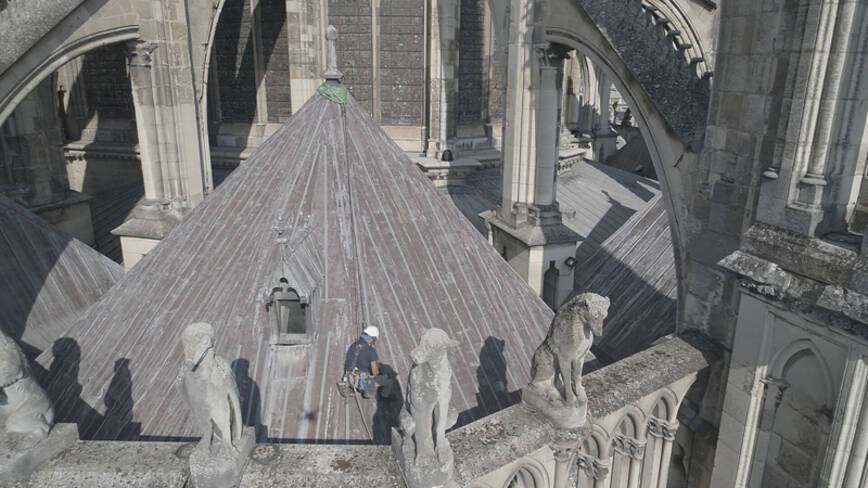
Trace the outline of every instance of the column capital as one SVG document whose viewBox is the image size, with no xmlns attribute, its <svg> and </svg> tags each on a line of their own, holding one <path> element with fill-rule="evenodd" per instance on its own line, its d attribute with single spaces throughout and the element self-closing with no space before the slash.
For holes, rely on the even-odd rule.
<svg viewBox="0 0 868 488">
<path fill-rule="evenodd" d="M 609 472 L 610 464 L 611 463 L 602 461 L 592 456 L 584 454 L 579 454 L 577 458 L 577 463 L 578 469 L 586 474 L 590 478 L 594 480 L 602 480 L 606 478 Z"/>
<path fill-rule="evenodd" d="M 613 449 L 630 458 L 635 459 L 642 459 L 644 456 L 645 442 L 637 439 L 618 434 L 612 437 L 612 445 Z"/>
<path fill-rule="evenodd" d="M 133 40 L 124 44 L 126 49 L 125 53 L 128 61 L 128 65 L 132 67 L 151 67 L 153 59 L 153 52 L 157 47 L 156 43 L 140 40 Z"/>
<path fill-rule="evenodd" d="M 648 430 L 651 435 L 665 440 L 674 441 L 678 427 L 678 423 L 670 423 L 664 420 L 654 417 L 650 417 L 648 423 Z"/>
</svg>

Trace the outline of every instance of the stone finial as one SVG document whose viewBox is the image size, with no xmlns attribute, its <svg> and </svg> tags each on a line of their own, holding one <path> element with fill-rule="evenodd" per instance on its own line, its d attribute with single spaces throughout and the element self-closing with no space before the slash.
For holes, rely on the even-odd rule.
<svg viewBox="0 0 868 488">
<path fill-rule="evenodd" d="M 16 342 L 4 333 L 0 332 L 0 387 L 6 398 L 6 404 L 0 407 L 0 414 L 5 417 L 5 433 L 13 433 L 37 436 L 41 438 L 47 436 L 53 424 L 54 418 L 54 412 L 51 404 L 45 392 L 32 377 L 27 359 L 23 352 Z"/>
<path fill-rule="evenodd" d="M 191 479 L 195 488 L 229 488 L 237 486 L 254 441 L 251 429 L 243 430 L 239 394 L 234 374 L 226 361 L 214 352 L 212 325 L 205 323 L 193 323 L 184 330 L 181 337 L 185 359 L 181 372 L 185 396 L 198 430 L 202 433 L 202 438 L 192 452 L 189 459 Z"/>
<path fill-rule="evenodd" d="M 452 370 L 446 352 L 458 343 L 449 338 L 445 331 L 435 328 L 425 330 L 418 347 L 411 352 L 412 366 L 409 375 L 407 396 L 404 409 L 400 415 L 400 432 L 393 432 L 393 447 L 410 488 L 430 488 L 444 486 L 451 486 L 454 466 L 453 454 L 446 436 L 446 429 L 454 425 L 457 419 L 457 411 L 450 406 Z"/>
<path fill-rule="evenodd" d="M 322 75 L 325 80 L 341 81 L 343 74 L 338 68 L 336 46 L 336 42 L 338 35 L 337 29 L 333 26 L 329 25 L 326 32 L 327 46 L 327 66 L 326 70 Z"/>
<path fill-rule="evenodd" d="M 574 297 L 560 308 L 553 319 L 547 337 L 535 352 L 532 361 L 531 382 L 522 392 L 523 402 L 537 409 L 546 416 L 559 428 L 570 430 L 579 429 L 585 425 L 587 413 L 587 397 L 581 382 L 583 364 L 593 342 L 593 337 L 601 335 L 603 322 L 607 315 L 610 302 L 608 298 L 592 293 L 584 293 Z"/>
</svg>

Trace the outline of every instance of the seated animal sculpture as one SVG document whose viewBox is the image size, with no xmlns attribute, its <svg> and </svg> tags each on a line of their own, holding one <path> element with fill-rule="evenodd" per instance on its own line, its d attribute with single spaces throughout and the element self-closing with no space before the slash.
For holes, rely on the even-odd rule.
<svg viewBox="0 0 868 488">
<path fill-rule="evenodd" d="M 6 432 L 31 435 L 42 437 L 46 436 L 50 431 L 54 421 L 54 412 L 48 396 L 31 375 L 27 359 L 23 352 L 16 342 L 5 334 L 0 331 L 0 388 L 5 396 L 5 405 L 0 405 L 0 411 L 6 418 L 5 424 Z"/>
<path fill-rule="evenodd" d="M 454 425 L 457 419 L 457 411 L 450 407 L 452 370 L 447 357 L 448 348 L 455 346 L 457 342 L 450 339 L 444 330 L 433 328 L 425 331 L 418 347 L 411 352 L 412 366 L 409 375 L 405 410 L 400 414 L 400 426 L 406 442 L 408 437 L 412 437 L 412 448 L 409 452 L 416 464 L 441 463 L 451 463 L 452 459 L 451 451 L 446 435 L 446 429 Z"/>
<path fill-rule="evenodd" d="M 576 427 L 583 423 L 587 397 L 581 382 L 583 364 L 593 343 L 593 337 L 602 334 L 603 322 L 607 315 L 610 302 L 608 298 L 592 293 L 585 293 L 573 297 L 559 309 L 553 319 L 547 336 L 535 352 L 532 361 L 531 382 L 524 391 L 525 402 L 533 404 L 540 398 L 545 405 L 534 405 L 540 407 L 582 409 L 581 414 L 571 421 L 561 412 L 549 411 L 551 417 L 562 418 L 558 422 L 566 422 L 565 427 Z"/>
<path fill-rule="evenodd" d="M 181 337 L 185 356 L 182 373 L 185 395 L 193 417 L 202 435 L 201 443 L 212 451 L 227 447 L 237 450 L 238 442 L 242 434 L 242 421 L 239 394 L 234 374 L 226 361 L 214 353 L 213 330 L 212 325 L 205 323 L 195 323 L 188 326 L 183 332 Z"/>
</svg>

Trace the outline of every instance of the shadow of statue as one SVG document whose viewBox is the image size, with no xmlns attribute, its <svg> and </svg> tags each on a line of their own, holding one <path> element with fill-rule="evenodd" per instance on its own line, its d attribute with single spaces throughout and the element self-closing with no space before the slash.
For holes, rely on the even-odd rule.
<svg viewBox="0 0 868 488">
<path fill-rule="evenodd" d="M 77 423 L 81 439 L 89 439 L 90 432 L 102 423 L 103 416 L 81 398 L 82 386 L 79 381 L 79 367 L 81 356 L 81 351 L 77 341 L 68 337 L 63 337 L 55 341 L 52 345 L 52 355 L 53 359 L 47 371 L 41 370 L 41 383 L 51 400 L 55 413 L 55 423 Z"/>
<path fill-rule="evenodd" d="M 239 392 L 241 407 L 243 425 L 252 427 L 255 429 L 257 441 L 265 442 L 265 430 L 262 425 L 261 412 L 261 399 L 259 387 L 250 375 L 249 371 L 250 367 L 250 363 L 248 359 L 239 358 L 232 362 L 231 367 L 235 375 L 236 382 Z"/>
<path fill-rule="evenodd" d="M 476 371 L 477 382 L 476 407 L 460 413 L 456 427 L 472 422 L 516 403 L 520 400 L 520 391 L 510 392 L 507 374 L 507 365 L 504 357 L 505 341 L 493 336 L 487 336 L 479 353 L 479 364 Z"/>
<path fill-rule="evenodd" d="M 132 379 L 129 367 L 129 358 L 120 358 L 114 362 L 114 374 L 107 390 L 103 398 L 103 402 L 106 407 L 103 423 L 94 434 L 95 438 L 105 437 L 110 439 L 137 440 L 141 432 L 141 424 L 132 422 L 133 416 Z"/>
<path fill-rule="evenodd" d="M 391 365 L 380 363 L 380 376 L 378 380 L 379 387 L 376 397 L 376 411 L 373 417 L 372 428 L 372 435 L 374 443 L 383 445 L 391 443 L 391 429 L 398 426 L 399 416 L 404 403 L 404 396 L 397 373 Z"/>
</svg>

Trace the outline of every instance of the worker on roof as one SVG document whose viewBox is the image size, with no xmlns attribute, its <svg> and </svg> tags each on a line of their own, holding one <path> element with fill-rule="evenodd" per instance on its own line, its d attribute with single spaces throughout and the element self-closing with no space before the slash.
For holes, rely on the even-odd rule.
<svg viewBox="0 0 868 488">
<path fill-rule="evenodd" d="M 379 360 L 375 345 L 379 335 L 379 329 L 374 326 L 367 326 L 360 336 L 347 350 L 344 367 L 344 377 L 347 383 L 360 392 L 363 398 L 372 398 L 380 373 Z"/>
</svg>

